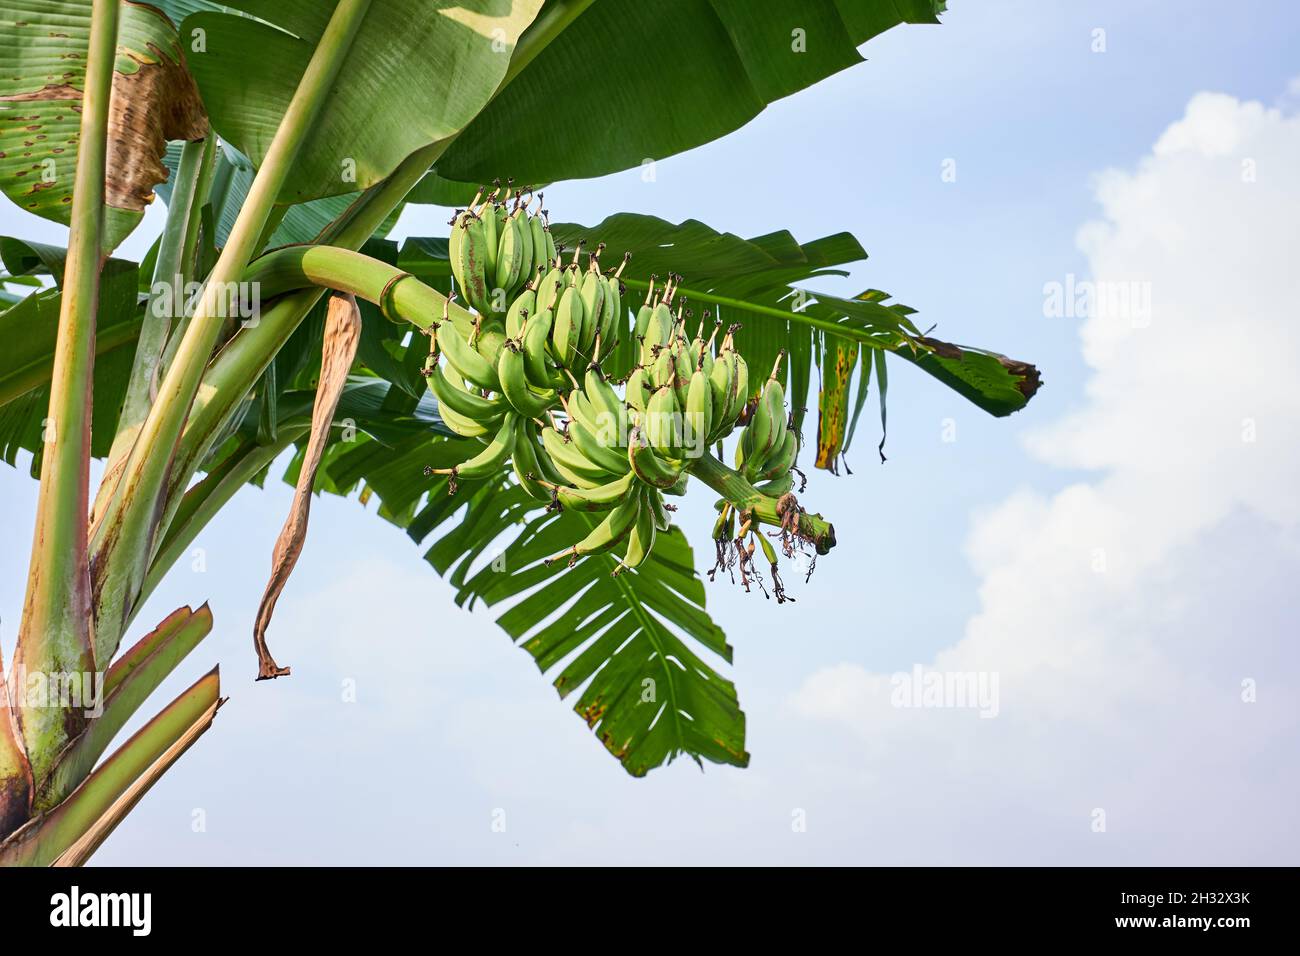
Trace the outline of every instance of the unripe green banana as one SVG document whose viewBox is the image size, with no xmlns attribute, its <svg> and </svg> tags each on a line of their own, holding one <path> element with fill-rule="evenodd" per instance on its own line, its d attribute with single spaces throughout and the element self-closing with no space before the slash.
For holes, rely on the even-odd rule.
<svg viewBox="0 0 1300 956">
<path fill-rule="evenodd" d="M 605 284 L 601 275 L 594 268 L 588 270 L 582 280 L 579 291 L 584 311 L 584 320 L 578 350 L 588 362 L 593 362 L 597 359 L 592 350 L 595 338 L 600 328 L 600 324 L 604 315 L 605 301 Z"/>
<path fill-rule="evenodd" d="M 522 345 L 510 340 L 502 350 L 499 360 L 498 373 L 502 392 L 510 404 L 519 415 L 529 418 L 540 416 L 560 398 L 555 391 L 549 389 L 544 392 L 535 392 L 529 387 Z"/>
<path fill-rule="evenodd" d="M 655 346 L 668 346 L 671 342 L 675 323 L 671 311 L 668 306 L 661 302 L 652 308 L 642 343 L 642 363 L 649 363 L 656 354 Z"/>
<path fill-rule="evenodd" d="M 647 384 L 647 374 L 644 366 L 639 365 L 630 373 L 625 386 L 626 402 L 640 413 L 645 413 L 649 395 L 649 390 Z"/>
<path fill-rule="evenodd" d="M 671 350 L 667 347 L 661 347 L 650 366 L 650 382 L 653 388 L 669 387 L 673 386 L 676 369 L 675 363 Z"/>
<path fill-rule="evenodd" d="M 621 475 L 630 467 L 625 455 L 602 444 L 585 424 L 577 418 L 571 416 L 568 428 L 568 434 L 572 441 L 584 458 L 593 465 L 612 474 Z M 570 399 L 569 406 L 573 405 Z"/>
<path fill-rule="evenodd" d="M 788 470 L 784 475 L 755 485 L 755 489 L 769 497 L 778 498 L 794 489 L 794 473 Z"/>
<path fill-rule="evenodd" d="M 779 380 L 770 377 L 760 397 L 760 407 L 763 412 L 762 418 L 767 422 L 767 432 L 760 431 L 754 435 L 754 452 L 760 466 L 772 452 L 775 445 L 783 438 L 786 424 L 786 415 L 784 403 L 784 389 Z"/>
<path fill-rule="evenodd" d="M 488 422 L 475 419 L 457 412 L 449 405 L 440 404 L 438 408 L 438 414 L 441 421 L 456 435 L 466 438 L 483 438 L 493 435 L 500 425 L 499 420 Z"/>
<path fill-rule="evenodd" d="M 494 423 L 508 410 L 504 401 L 499 397 L 491 399 L 485 398 L 447 380 L 440 366 L 436 362 L 429 368 L 427 379 L 430 389 L 438 401 L 440 409 L 451 408 L 454 412 L 484 424 Z"/>
<path fill-rule="evenodd" d="M 733 422 L 727 418 L 730 396 L 735 384 L 735 365 L 732 352 L 724 352 L 714 364 L 709 374 L 714 429 L 710 436 L 715 442 L 724 429 L 729 431 Z"/>
<path fill-rule="evenodd" d="M 672 454 L 678 447 L 675 433 L 678 429 L 679 408 L 675 391 L 671 386 L 665 385 L 658 388 L 650 398 L 647 406 L 645 420 L 645 434 L 651 445 L 662 454 Z"/>
<path fill-rule="evenodd" d="M 541 389 L 552 387 L 552 373 L 547 360 L 547 346 L 553 321 L 553 314 L 549 309 L 532 316 L 524 324 L 523 337 L 524 363 L 529 382 L 533 387 Z"/>
<path fill-rule="evenodd" d="M 584 321 L 582 301 L 576 288 L 568 287 L 563 292 L 555 312 L 555 319 L 552 332 L 552 350 L 559 364 L 567 368 L 572 368 Z"/>
<path fill-rule="evenodd" d="M 535 216 L 530 217 L 529 224 L 533 256 L 531 272 L 535 274 L 540 269 L 549 269 L 549 261 L 547 235 L 541 216 Z"/>
<path fill-rule="evenodd" d="M 677 396 L 679 405 L 684 408 L 686 404 L 689 387 L 695 371 L 689 357 L 689 346 L 678 340 L 672 352 L 674 366 L 672 384 Z"/>
<path fill-rule="evenodd" d="M 623 311 L 620 282 L 616 277 L 608 276 L 603 279 L 606 286 L 604 304 L 604 310 L 600 326 L 601 354 L 596 357 L 598 361 L 603 360 L 615 347 L 623 330 L 620 326 L 623 320 Z"/>
<path fill-rule="evenodd" d="M 537 291 L 537 309 L 542 310 L 553 310 L 558 303 L 561 294 L 564 288 L 562 273 L 556 268 L 552 268 L 543 276 Z"/>
<path fill-rule="evenodd" d="M 732 353 L 735 366 L 734 388 L 729 397 L 727 420 L 735 422 L 749 401 L 749 375 L 747 363 L 741 354 L 733 349 Z"/>
<path fill-rule="evenodd" d="M 531 280 L 535 272 L 536 263 L 530 219 L 525 206 L 521 204 L 511 216 L 517 221 L 520 233 L 521 251 L 521 270 L 519 278 L 524 282 Z"/>
<path fill-rule="evenodd" d="M 546 564 L 567 558 L 570 564 L 583 556 L 602 553 L 618 546 L 627 538 L 641 510 L 642 500 L 639 495 L 630 495 L 611 510 L 601 523 L 579 542 L 570 548 L 546 560 Z"/>
<path fill-rule="evenodd" d="M 500 220 L 497 215 L 498 202 L 494 199 L 488 201 L 480 212 L 484 235 L 485 249 L 486 280 L 490 286 L 495 282 L 500 236 Z"/>
<path fill-rule="evenodd" d="M 615 507 L 637 488 L 638 480 L 630 470 L 627 474 L 597 487 L 588 489 L 576 488 L 561 484 L 548 484 L 548 489 L 564 510 L 591 512 L 607 511 Z"/>
<path fill-rule="evenodd" d="M 498 430 L 486 448 L 470 459 L 450 469 L 430 469 L 429 474 L 446 474 L 461 480 L 476 480 L 494 476 L 500 471 L 513 451 L 519 423 L 518 415 L 507 414 Z"/>
<path fill-rule="evenodd" d="M 512 467 L 517 481 L 529 496 L 539 501 L 549 502 L 551 498 L 551 490 L 544 484 L 545 478 L 542 474 L 537 454 L 537 448 L 533 437 L 535 426 L 531 421 L 522 421 L 516 439 L 512 456 Z"/>
<path fill-rule="evenodd" d="M 645 496 L 658 493 L 653 489 L 647 489 L 641 497 L 641 506 L 628 538 L 628 545 L 620 568 L 614 570 L 616 574 L 625 569 L 635 569 L 644 562 L 653 548 L 656 535 L 655 515 Z"/>
<path fill-rule="evenodd" d="M 461 293 L 470 306 L 481 313 L 486 313 L 489 300 L 488 285 L 487 238 L 482 220 L 470 212 L 465 212 L 453 228 L 453 241 L 449 246 L 452 270 Z"/>
<path fill-rule="evenodd" d="M 624 402 L 599 369 L 594 367 L 589 367 L 584 378 L 584 392 L 597 420 L 597 424 L 607 427 L 620 445 L 627 431 L 627 410 Z M 602 443 L 609 444 L 599 432 L 597 436 L 602 438 Z"/>
<path fill-rule="evenodd" d="M 621 475 L 621 471 L 612 473 L 592 463 L 578 449 L 552 426 L 541 430 L 543 446 L 557 470 L 572 484 L 579 487 L 595 487 L 608 482 L 612 474 Z"/>
<path fill-rule="evenodd" d="M 500 388 L 493 363 L 466 340 L 461 337 L 453 322 L 446 319 L 436 326 L 435 337 L 435 346 L 448 360 L 452 367 L 460 377 L 477 386 L 492 391 L 499 391 Z"/>
<path fill-rule="evenodd" d="M 508 216 L 501 224 L 498 252 L 494 275 L 497 287 L 504 291 L 507 297 L 512 295 L 518 283 L 525 264 L 522 230 L 517 216 Z"/>
<path fill-rule="evenodd" d="M 546 247 L 546 262 L 555 261 L 558 257 L 558 251 L 549 227 L 544 227 Z"/>
<path fill-rule="evenodd" d="M 686 434 L 688 451 L 697 457 L 708 453 L 707 444 L 712 428 L 712 400 L 709 381 L 702 368 L 697 368 L 691 378 L 687 391 L 684 427 Z"/>
<path fill-rule="evenodd" d="M 655 527 L 659 532 L 667 532 L 671 526 L 671 516 L 666 507 L 661 493 L 657 488 L 649 487 L 646 491 L 646 504 L 652 513 Z"/>
<path fill-rule="evenodd" d="M 530 287 L 526 287 L 513 301 L 507 312 L 505 323 L 505 334 L 507 338 L 514 339 L 518 338 L 524 326 L 524 316 L 534 314 L 537 310 L 537 297 L 535 291 Z"/>
<path fill-rule="evenodd" d="M 634 428 L 629 439 L 628 456 L 631 467 L 641 481 L 660 489 L 672 488 L 685 473 L 679 463 L 660 457 L 650 445 L 640 427 Z"/>
<path fill-rule="evenodd" d="M 748 480 L 753 481 L 760 479 L 774 479 L 789 472 L 795 464 L 799 448 L 798 433 L 790 428 L 786 428 L 780 442 L 774 445 L 774 450 L 756 467 L 754 476 L 746 475 Z"/>
</svg>

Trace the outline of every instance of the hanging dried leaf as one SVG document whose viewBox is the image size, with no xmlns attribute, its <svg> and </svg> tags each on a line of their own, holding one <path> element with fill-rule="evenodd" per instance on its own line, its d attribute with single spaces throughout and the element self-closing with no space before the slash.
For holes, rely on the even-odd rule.
<svg viewBox="0 0 1300 956">
<path fill-rule="evenodd" d="M 301 553 L 308 525 L 312 489 L 338 402 L 356 353 L 361 329 L 360 311 L 353 295 L 335 295 L 329 303 L 324 334 L 321 371 L 313 411 L 311 432 L 298 478 L 290 511 L 275 545 L 271 576 L 259 607 L 254 630 L 254 642 L 259 662 L 258 681 L 289 675 L 291 668 L 278 666 L 269 652 L 265 637 L 276 603 Z"/>
</svg>

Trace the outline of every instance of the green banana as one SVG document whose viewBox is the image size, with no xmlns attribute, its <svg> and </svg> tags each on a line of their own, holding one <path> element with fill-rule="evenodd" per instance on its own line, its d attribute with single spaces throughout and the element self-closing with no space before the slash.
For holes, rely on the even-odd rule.
<svg viewBox="0 0 1300 956">
<path fill-rule="evenodd" d="M 563 292 L 556 310 L 552 333 L 553 354 L 562 367 L 572 368 L 583 327 L 583 307 L 578 291 L 572 287 L 567 287 Z"/>
<path fill-rule="evenodd" d="M 564 288 L 563 277 L 559 269 L 553 267 L 543 277 L 539 285 L 537 293 L 537 310 L 553 310 L 559 301 L 559 297 Z"/>
<path fill-rule="evenodd" d="M 517 339 L 524 326 L 524 317 L 537 313 L 537 294 L 529 285 L 513 300 L 507 312 L 505 323 L 505 334 L 508 338 Z"/>
<path fill-rule="evenodd" d="M 501 226 L 497 259 L 494 274 L 497 288 L 502 289 L 507 295 L 511 295 L 518 282 L 526 261 L 524 257 L 524 240 L 517 214 L 507 217 Z"/>
<path fill-rule="evenodd" d="M 606 511 L 615 507 L 638 487 L 638 479 L 630 470 L 626 475 L 596 487 L 587 489 L 570 487 L 563 484 L 545 484 L 563 510 L 594 512 Z"/>
<path fill-rule="evenodd" d="M 535 215 L 530 218 L 529 225 L 533 255 L 531 272 L 535 274 L 540 269 L 544 271 L 548 264 L 548 257 L 547 234 L 540 216 Z"/>
<path fill-rule="evenodd" d="M 759 483 L 754 485 L 755 489 L 767 496 L 773 498 L 778 498 L 794 489 L 794 475 L 792 471 L 788 471 L 783 475 L 769 481 Z"/>
<path fill-rule="evenodd" d="M 467 417 L 479 422 L 494 423 L 507 409 L 500 398 L 487 399 L 447 380 L 439 364 L 435 363 L 430 367 L 426 377 L 431 391 L 438 400 L 440 409 L 450 408 L 459 415 Z"/>
<path fill-rule="evenodd" d="M 630 467 L 626 456 L 610 447 L 603 445 L 589 429 L 571 413 L 568 429 L 568 434 L 581 453 L 590 463 L 611 473 L 621 475 Z M 572 405 L 571 396 L 566 408 Z"/>
<path fill-rule="evenodd" d="M 517 435 L 512 456 L 512 466 L 517 481 L 529 496 L 539 501 L 548 502 L 552 499 L 550 490 L 542 481 L 541 469 L 533 436 L 535 425 L 530 421 L 522 421 Z"/>
<path fill-rule="evenodd" d="M 657 488 L 646 488 L 646 504 L 652 512 L 655 528 L 661 532 L 667 532 L 671 526 L 671 516 L 667 509 L 661 493 Z"/>
<path fill-rule="evenodd" d="M 604 316 L 606 287 L 602 277 L 593 261 L 593 267 L 587 271 L 579 289 L 579 294 L 583 304 L 584 319 L 583 329 L 578 348 L 581 353 L 590 363 L 597 359 L 592 350 L 594 342 Z"/>
<path fill-rule="evenodd" d="M 621 471 L 611 473 L 590 461 L 569 441 L 553 427 L 542 429 L 541 434 L 544 448 L 558 471 L 573 484 L 583 488 L 583 482 L 594 482 L 590 487 L 608 482 L 611 475 L 622 475 Z M 576 480 L 573 476 L 580 478 L 582 482 Z"/>
<path fill-rule="evenodd" d="M 548 309 L 529 318 L 525 323 L 523 333 L 524 361 L 529 383 L 535 387 L 543 389 L 553 387 L 552 371 L 547 363 L 546 349 L 553 321 L 553 313 Z"/>
<path fill-rule="evenodd" d="M 758 479 L 774 479 L 789 472 L 794 466 L 799 449 L 798 433 L 790 428 L 786 428 L 780 443 L 775 445 L 773 450 L 757 467 L 753 477 L 746 475 L 747 479 L 751 481 Z"/>
<path fill-rule="evenodd" d="M 486 313 L 488 294 L 487 238 L 483 221 L 470 210 L 461 215 L 452 229 L 453 236 L 449 248 L 452 269 L 459 289 L 471 307 L 482 313 Z"/>
<path fill-rule="evenodd" d="M 630 495 L 612 509 L 600 524 L 579 542 L 568 549 L 546 560 L 547 564 L 567 557 L 570 564 L 574 563 L 579 557 L 601 553 L 613 549 L 627 538 L 641 511 L 642 503 L 640 495 Z"/>
<path fill-rule="evenodd" d="M 645 419 L 645 434 L 651 445 L 660 453 L 670 453 L 679 448 L 679 407 L 674 389 L 667 384 L 658 388 L 648 401 Z"/>
<path fill-rule="evenodd" d="M 558 400 L 559 396 L 553 389 L 538 393 L 530 388 L 525 367 L 525 359 L 521 345 L 514 341 L 508 341 L 502 350 L 497 371 L 501 390 L 514 410 L 526 418 L 533 418 L 542 414 Z"/>
<path fill-rule="evenodd" d="M 453 368 L 461 377 L 475 385 L 491 391 L 499 391 L 499 384 L 493 363 L 466 340 L 461 337 L 453 322 L 445 319 L 435 328 L 434 339 L 435 347 L 446 357 Z"/>
<path fill-rule="evenodd" d="M 485 247 L 485 276 L 488 282 L 494 284 L 495 280 L 500 237 L 500 221 L 497 216 L 497 209 L 498 205 L 495 196 L 488 200 L 480 211 L 483 227 Z"/>
<path fill-rule="evenodd" d="M 687 447 L 696 457 L 708 453 L 707 445 L 712 429 L 712 399 L 709 380 L 702 368 L 697 368 L 693 374 L 688 387 L 683 428 L 687 441 Z"/>
<path fill-rule="evenodd" d="M 626 569 L 635 569 L 648 557 L 653 547 L 656 534 L 655 515 L 645 496 L 659 493 L 653 489 L 646 489 L 646 494 L 641 496 L 641 506 L 628 537 L 628 545 L 620 567 L 615 569 L 615 574 Z"/>
<path fill-rule="evenodd" d="M 675 467 L 669 460 L 660 457 L 650 445 L 640 428 L 635 428 L 629 438 L 628 457 L 632 469 L 641 481 L 660 489 L 672 488 L 682 476 L 683 472 L 679 465 Z"/>
<path fill-rule="evenodd" d="M 519 423 L 518 417 L 508 413 L 492 439 L 481 452 L 464 462 L 449 469 L 430 469 L 429 474 L 446 474 L 460 480 L 476 480 L 490 477 L 498 473 L 513 451 Z"/>
</svg>

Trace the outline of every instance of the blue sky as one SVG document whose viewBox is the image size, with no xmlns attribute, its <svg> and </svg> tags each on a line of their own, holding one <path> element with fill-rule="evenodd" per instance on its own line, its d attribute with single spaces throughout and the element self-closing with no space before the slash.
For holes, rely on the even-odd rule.
<svg viewBox="0 0 1300 956">
<path fill-rule="evenodd" d="M 1297 395 L 1286 360 L 1295 355 L 1297 167 L 1300 162 L 1300 10 L 1280 0 L 1237 4 L 954 0 L 942 26 L 898 28 L 863 48 L 868 62 L 774 106 L 731 137 L 659 163 L 653 184 L 636 171 L 547 190 L 553 216 L 586 223 L 626 209 L 752 236 L 784 227 L 803 240 L 849 229 L 872 256 L 827 292 L 887 289 L 945 338 L 1037 362 L 1047 384 L 1025 412 L 995 421 L 919 373 L 898 365 L 890 378 L 888 464 L 876 464 L 869 420 L 851 457 L 853 477 L 814 475 L 804 502 L 834 519 L 840 544 L 784 608 L 716 583 L 708 607 L 730 636 L 753 762 L 745 771 L 679 762 L 640 781 L 629 780 L 486 612 L 463 613 L 405 536 L 354 502 L 318 500 L 304 556 L 280 603 L 270 639 L 291 679 L 255 685 L 250 627 L 291 489 L 246 490 L 200 538 L 204 571 L 183 560 L 138 619 L 152 622 L 180 604 L 212 602 L 217 629 L 167 686 L 177 690 L 219 660 L 228 702 L 211 731 L 161 781 L 98 854 L 99 863 L 1295 863 L 1297 609 Z M 9 653 L 22 595 L 35 489 L 24 468 L 0 470 L 0 639 Z M 1148 283 L 1154 307 L 1149 327 L 1044 315 L 1044 286 L 1070 276 Z M 999 714 L 891 707 L 891 675 L 917 664 L 935 672 L 998 674 Z M 3 206 L 0 232 L 61 242 L 61 230 Z M 681 519 L 704 559 L 712 497 L 693 495 Z M 397 235 L 439 234 L 447 215 L 420 207 L 402 217 Z M 157 210 L 124 251 L 138 256 Z"/>
</svg>

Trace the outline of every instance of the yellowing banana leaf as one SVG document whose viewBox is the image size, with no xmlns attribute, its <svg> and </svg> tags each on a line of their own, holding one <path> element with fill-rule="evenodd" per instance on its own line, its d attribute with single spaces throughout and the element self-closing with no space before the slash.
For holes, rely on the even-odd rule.
<svg viewBox="0 0 1300 956">
<path fill-rule="evenodd" d="M 0 190 L 24 210 L 62 224 L 69 223 L 90 26 L 91 0 L 5 0 L 6 40 L 0 47 Z M 153 6 L 123 1 L 121 9 L 109 128 L 104 245 L 110 251 L 137 226 L 157 184 L 167 177 L 161 159 L 166 139 L 202 139 L 208 126 L 196 89 L 188 73 L 175 26 Z"/>
</svg>

